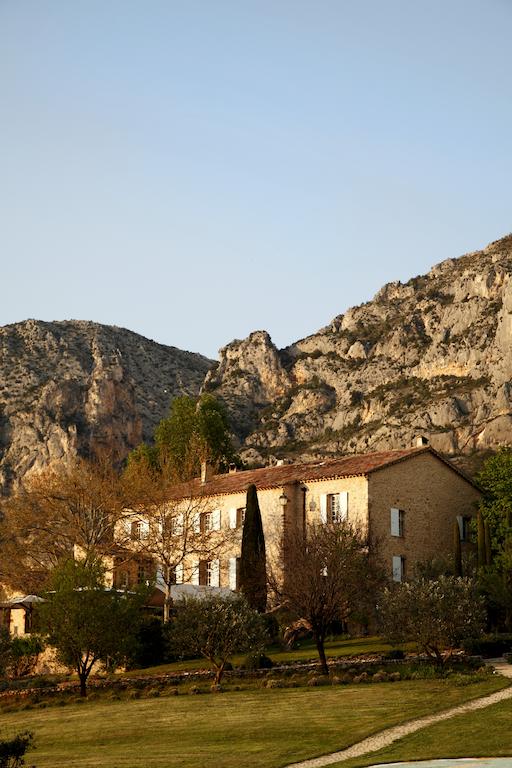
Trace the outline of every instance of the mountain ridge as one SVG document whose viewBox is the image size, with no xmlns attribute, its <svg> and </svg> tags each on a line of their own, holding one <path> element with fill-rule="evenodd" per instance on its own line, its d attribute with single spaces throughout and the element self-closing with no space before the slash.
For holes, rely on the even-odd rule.
<svg viewBox="0 0 512 768">
<path fill-rule="evenodd" d="M 265 330 L 254 331 L 244 340 L 235 339 L 220 349 L 218 361 L 147 339 L 128 329 L 80 320 L 54 321 L 28 320 L 0 327 L 0 489 L 6 492 L 23 477 L 56 461 L 70 461 L 75 456 L 105 447 L 120 462 L 140 440 L 150 440 L 156 423 L 167 413 L 171 399 L 180 394 L 196 395 L 209 390 L 226 404 L 242 457 L 250 466 L 271 463 L 278 458 L 308 460 L 348 453 L 411 447 L 417 434 L 426 435 L 435 449 L 455 458 L 485 453 L 512 441 L 512 235 L 508 235 L 479 250 L 435 264 L 425 275 L 385 284 L 371 300 L 337 315 L 325 327 L 279 350 Z"/>
</svg>

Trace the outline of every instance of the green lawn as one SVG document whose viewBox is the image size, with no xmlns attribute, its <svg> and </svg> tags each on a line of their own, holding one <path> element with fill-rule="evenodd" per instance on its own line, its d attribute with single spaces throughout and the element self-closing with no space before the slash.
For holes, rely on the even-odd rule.
<svg viewBox="0 0 512 768">
<path fill-rule="evenodd" d="M 265 689 L 261 688 L 216 694 L 169 696 L 122 701 L 99 699 L 85 702 L 5 713 L 1 717 L 2 735 L 25 729 L 33 730 L 37 749 L 29 757 L 28 763 L 47 768 L 63 765 L 84 768 L 99 766 L 103 768 L 236 768 L 277 768 L 293 761 L 333 751 L 360 740 L 369 734 L 403 721 L 447 708 L 497 689 L 507 684 L 503 678 L 489 676 L 471 685 L 457 686 L 450 680 L 422 680 L 375 684 L 311 688 Z"/>
<path fill-rule="evenodd" d="M 437 724 L 404 738 L 395 744 L 365 757 L 337 763 L 337 768 L 357 768 L 378 763 L 441 758 L 474 757 L 512 757 L 512 701 L 508 700 L 485 709 L 452 718 L 442 723 Z"/>
</svg>

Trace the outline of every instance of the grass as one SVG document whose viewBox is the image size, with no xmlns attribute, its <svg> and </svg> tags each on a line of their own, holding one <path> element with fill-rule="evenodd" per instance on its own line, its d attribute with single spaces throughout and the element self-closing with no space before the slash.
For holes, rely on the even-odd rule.
<svg viewBox="0 0 512 768">
<path fill-rule="evenodd" d="M 479 711 L 455 717 L 405 737 L 395 744 L 389 747 L 361 758 L 336 763 L 337 768 L 353 768 L 389 762 L 443 758 L 474 757 L 512 757 L 512 731 L 510 727 L 512 720 L 512 701 L 508 700 Z"/>
<path fill-rule="evenodd" d="M 452 680 L 420 680 L 378 684 L 274 689 L 255 688 L 209 695 L 161 695 L 157 698 L 116 700 L 94 699 L 81 703 L 70 703 L 64 707 L 42 701 L 36 708 L 2 713 L 2 735 L 28 729 L 34 732 L 36 751 L 29 756 L 29 763 L 35 762 L 38 768 L 53 768 L 57 765 L 71 765 L 77 768 L 134 768 L 142 765 L 146 768 L 236 768 L 243 764 L 245 768 L 277 768 L 290 762 L 334 751 L 399 722 L 447 708 L 498 689 L 506 684 L 503 678 L 486 676 L 468 686 L 457 686 Z"/>
</svg>

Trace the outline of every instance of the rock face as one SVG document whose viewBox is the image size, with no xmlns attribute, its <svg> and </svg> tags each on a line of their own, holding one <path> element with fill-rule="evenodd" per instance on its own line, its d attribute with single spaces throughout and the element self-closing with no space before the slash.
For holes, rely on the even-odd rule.
<svg viewBox="0 0 512 768">
<path fill-rule="evenodd" d="M 265 331 L 257 331 L 222 348 L 218 365 L 201 356 L 159 345 L 127 330 L 78 321 L 48 323 L 31 320 L 0 329 L 0 491 L 5 492 L 24 475 L 55 461 L 64 461 L 104 445 L 120 459 L 143 439 L 149 440 L 156 423 L 166 414 L 171 398 L 179 394 L 198 394 L 201 386 L 226 402 L 244 460 L 259 465 L 276 457 L 306 460 L 335 454 L 408 447 L 419 434 L 427 436 L 434 447 L 451 456 L 466 456 L 512 442 L 512 234 L 479 251 L 440 263 L 426 275 L 384 286 L 371 302 L 348 310 L 318 332 L 278 351 Z"/>
<path fill-rule="evenodd" d="M 120 460 L 143 439 L 149 439 L 156 424 L 166 415 L 172 397 L 182 394 L 196 395 L 212 362 L 203 356 L 160 345 L 128 330 L 83 321 L 47 322 L 30 320 L 0 328 L 0 491 L 6 492 L 24 476 L 56 461 L 68 461 L 78 454 L 86 455 L 93 449 L 104 447 Z"/>
<path fill-rule="evenodd" d="M 490 449 L 512 441 L 512 235 L 491 244 L 482 251 L 440 263 L 427 274 L 403 284 L 396 282 L 385 285 L 371 301 L 335 318 L 327 327 L 281 351 L 277 350 L 265 332 L 252 333 L 245 341 L 234 341 L 220 351 L 220 366 L 206 378 L 205 388 L 226 401 L 241 443 L 242 455 L 250 462 L 267 461 L 270 455 L 310 458 L 340 453 L 408 447 L 419 434 L 427 436 L 434 447 L 448 454 L 457 455 Z"/>
</svg>

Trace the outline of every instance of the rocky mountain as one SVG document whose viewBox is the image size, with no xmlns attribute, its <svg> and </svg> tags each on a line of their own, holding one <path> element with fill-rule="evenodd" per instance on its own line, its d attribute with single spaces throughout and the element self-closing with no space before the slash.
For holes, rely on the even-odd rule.
<svg viewBox="0 0 512 768">
<path fill-rule="evenodd" d="M 251 463 L 266 461 L 273 456 L 310 458 L 335 454 L 411 446 L 417 434 L 425 435 L 436 449 L 451 455 L 471 454 L 512 442 L 512 234 L 487 246 L 484 250 L 441 262 L 424 276 L 385 285 L 371 301 L 334 318 L 328 326 L 283 350 L 276 349 L 267 333 L 259 330 L 242 341 L 236 340 L 220 351 L 220 364 L 208 373 L 204 387 L 227 402 L 245 459 Z"/>
<path fill-rule="evenodd" d="M 66 461 L 78 454 L 87 454 L 92 448 L 105 447 L 120 459 L 143 439 L 150 439 L 155 425 L 166 415 L 172 397 L 181 394 L 196 395 L 212 362 L 203 356 L 158 344 L 128 330 L 81 321 L 47 322 L 30 320 L 0 328 L 0 487 L 4 492 L 25 475 L 55 461 Z"/>
<path fill-rule="evenodd" d="M 217 365 L 203 356 L 163 346 L 123 329 L 79 321 L 49 323 L 32 320 L 0 328 L 0 490 L 7 491 L 15 481 L 54 461 L 63 461 L 105 445 L 120 459 L 143 439 L 149 440 L 156 423 L 166 414 L 171 399 L 178 394 L 198 394 L 201 386 L 226 402 L 243 458 L 250 464 L 262 464 L 277 458 L 309 459 L 337 454 L 410 446 L 419 434 L 426 436 L 434 447 L 451 456 L 465 457 L 482 454 L 512 440 L 512 234 L 479 251 L 442 262 L 424 276 L 385 285 L 371 301 L 334 318 L 328 326 L 280 351 L 263 330 L 223 347 Z"/>
</svg>

